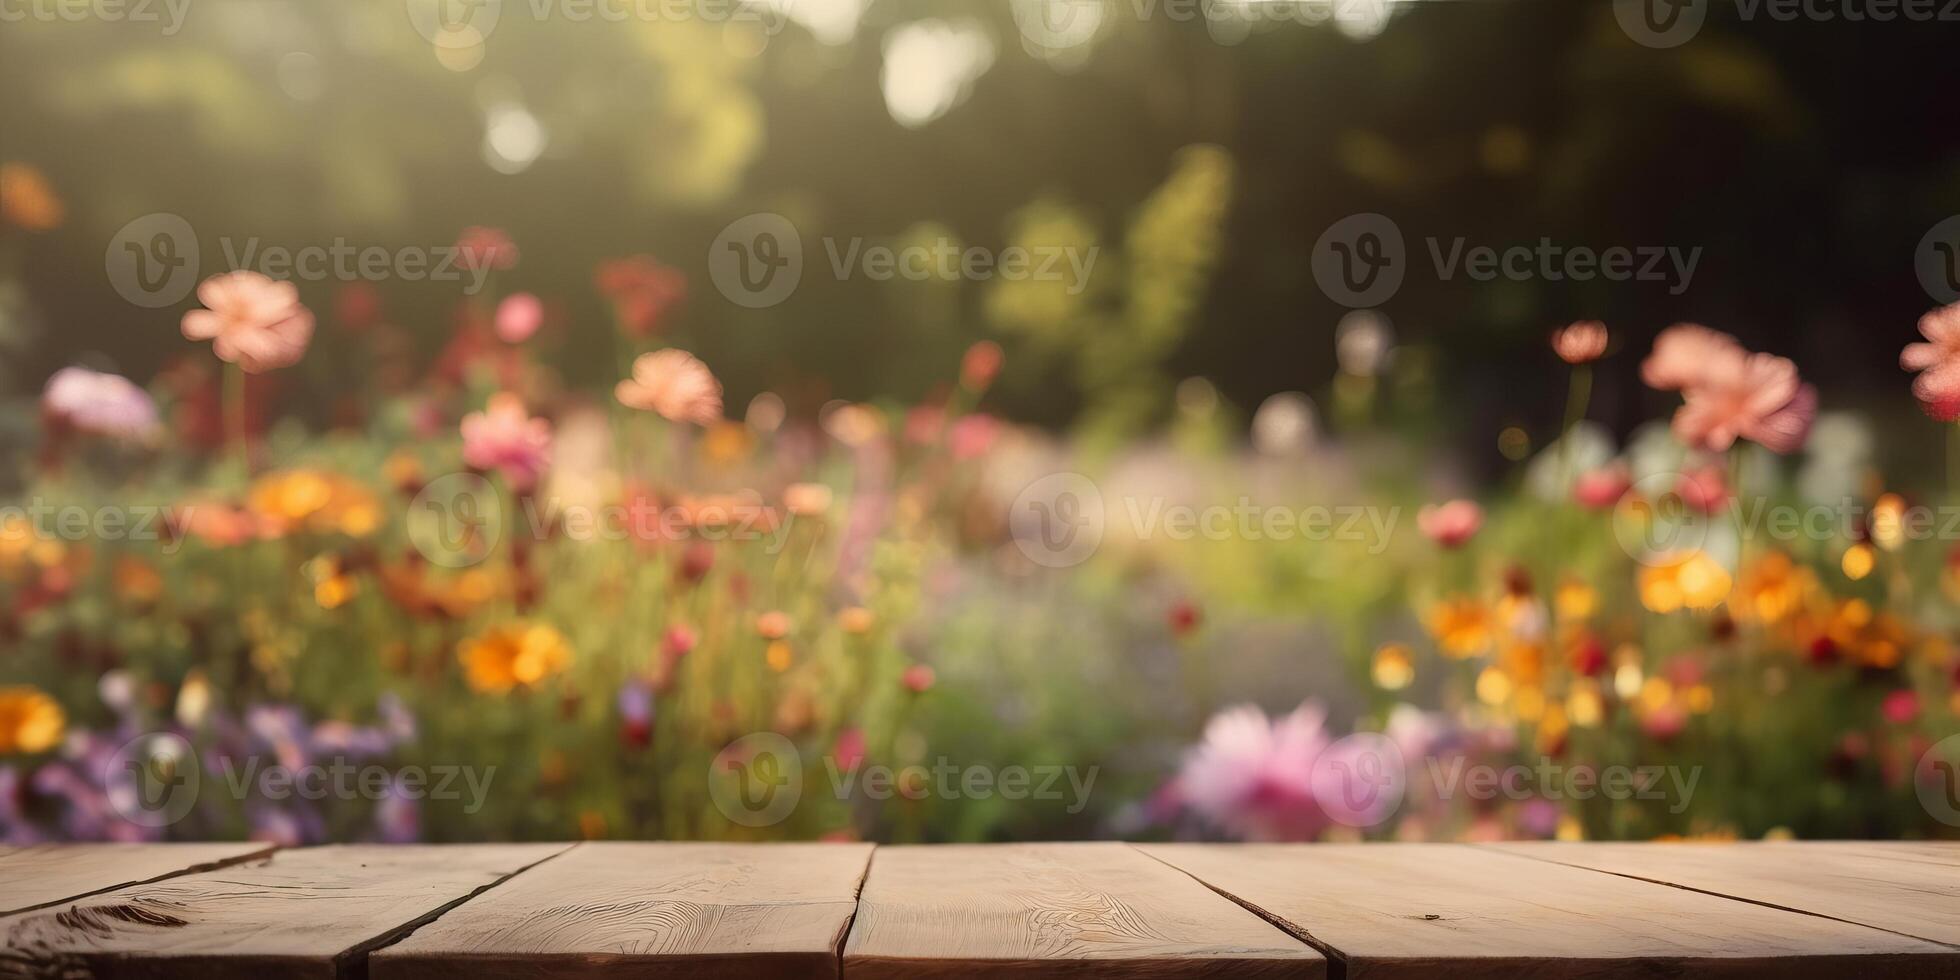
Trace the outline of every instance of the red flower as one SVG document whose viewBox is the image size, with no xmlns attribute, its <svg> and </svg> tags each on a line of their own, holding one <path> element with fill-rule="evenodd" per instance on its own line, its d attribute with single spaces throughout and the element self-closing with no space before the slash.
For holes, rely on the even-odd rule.
<svg viewBox="0 0 1960 980">
<path fill-rule="evenodd" d="M 604 262 L 599 267 L 595 276 L 597 288 L 612 302 L 618 324 L 629 336 L 642 338 L 659 332 L 664 318 L 686 295 L 686 280 L 683 274 L 651 257 L 642 255 Z"/>
</svg>

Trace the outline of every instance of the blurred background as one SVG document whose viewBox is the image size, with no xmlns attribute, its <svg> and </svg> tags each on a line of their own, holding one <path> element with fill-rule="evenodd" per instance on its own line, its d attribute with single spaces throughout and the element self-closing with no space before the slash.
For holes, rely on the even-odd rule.
<svg viewBox="0 0 1960 980">
<path fill-rule="evenodd" d="M 1881 19 L 1856 0 L 1789 8 L 1711 0 L 752 0 L 0 0 L 0 589 L 0 839 L 463 840 L 588 837 L 1413 839 L 1949 836 L 1960 827 L 1960 521 L 1952 518 L 1960 368 L 1960 294 L 1960 128 L 1954 24 L 1935 9 Z M 1659 797 L 1465 796 L 1450 767 L 1539 765 L 1665 768 Z M 300 801 L 226 778 L 251 759 L 299 768 L 345 759 L 383 771 L 387 791 Z M 1051 798 L 982 796 L 926 782 L 940 763 L 1066 773 Z M 880 271 L 878 255 L 1049 259 L 1053 276 Z M 741 804 L 760 759 L 800 759 L 802 802 L 762 815 Z M 435 765 L 497 770 L 484 797 L 431 799 L 402 776 Z M 645 506 L 674 522 L 581 539 L 565 513 Z M 193 771 L 205 789 L 160 810 L 144 779 Z M 384 264 L 300 269 L 270 256 L 346 249 Z M 867 795 L 837 773 L 896 771 L 897 794 Z M 102 514 L 154 518 L 150 533 L 104 532 Z M 1761 507 L 1820 519 L 1773 533 Z M 1183 513 L 1219 518 L 1188 534 L 1160 521 Z M 1333 773 L 1370 773 L 1364 806 Z"/>
</svg>

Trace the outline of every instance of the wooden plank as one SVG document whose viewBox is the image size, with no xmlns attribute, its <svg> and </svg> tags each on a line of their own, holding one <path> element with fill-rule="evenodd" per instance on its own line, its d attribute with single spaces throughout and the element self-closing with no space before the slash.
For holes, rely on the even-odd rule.
<svg viewBox="0 0 1960 980">
<path fill-rule="evenodd" d="M 256 980 L 264 977 L 331 978 L 364 959 L 366 951 L 472 894 L 565 849 L 559 844 L 496 846 L 341 846 L 279 851 L 265 860 L 119 889 L 69 904 L 0 919 L 0 976 L 86 976 L 101 980 L 126 977 L 148 980 Z"/>
<path fill-rule="evenodd" d="M 373 980 L 495 980 L 499 978 L 746 977 L 836 977 L 839 950 L 873 848 L 867 844 L 587 843 L 464 905 L 369 958 Z"/>
<path fill-rule="evenodd" d="M 131 843 L 80 844 L 52 844 L 0 849 L 0 916 L 30 910 L 113 888 L 152 881 L 182 873 L 199 871 L 269 854 L 274 847 L 262 843 L 240 842 L 234 843 L 137 844 Z"/>
<path fill-rule="evenodd" d="M 1665 883 L 1839 919 L 1946 944 L 1960 945 L 1960 842 L 1770 842 L 1657 844 L 1524 842 L 1494 846 L 1511 853 Z"/>
<path fill-rule="evenodd" d="M 1021 976 L 1193 977 L 1324 977 L 1327 961 L 1315 951 L 1188 878 L 1120 843 L 977 845 L 881 848 L 874 854 L 845 951 L 843 969 L 846 978 L 977 976 L 1010 973 Z"/>
<path fill-rule="evenodd" d="M 1678 975 L 1792 977 L 1894 976 L 1952 977 L 1960 970 L 1960 950 L 1861 926 L 1462 845 L 1169 845 L 1141 845 L 1142 849 L 1275 919 L 1339 958 L 1347 978 L 1480 977 L 1589 978 L 1607 975 Z"/>
</svg>

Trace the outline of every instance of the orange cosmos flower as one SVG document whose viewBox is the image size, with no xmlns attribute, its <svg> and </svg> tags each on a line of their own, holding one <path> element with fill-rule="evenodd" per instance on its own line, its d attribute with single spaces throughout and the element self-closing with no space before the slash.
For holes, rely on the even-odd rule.
<svg viewBox="0 0 1960 980">
<path fill-rule="evenodd" d="M 1909 344 L 1901 352 L 1900 362 L 1903 369 L 1921 372 L 1914 382 L 1913 393 L 1929 416 L 1941 422 L 1960 420 L 1960 302 L 1931 312 L 1920 319 L 1918 327 L 1927 342 Z"/>
<path fill-rule="evenodd" d="M 42 173 L 30 165 L 19 163 L 0 164 L 0 219 L 29 231 L 48 231 L 59 227 L 65 217 L 65 207 Z"/>
<path fill-rule="evenodd" d="M 642 355 L 634 361 L 631 378 L 620 382 L 615 388 L 616 398 L 629 408 L 654 411 L 671 421 L 692 423 L 703 426 L 711 425 L 722 417 L 722 386 L 705 364 L 688 352 L 675 349 L 666 349 Z"/>
<path fill-rule="evenodd" d="M 48 750 L 60 742 L 65 726 L 65 715 L 59 704 L 40 690 L 30 686 L 17 685 L 0 687 L 0 754 L 36 753 Z"/>
<path fill-rule="evenodd" d="M 308 347 L 314 328 L 314 314 L 298 301 L 298 289 L 290 282 L 276 281 L 254 271 L 240 270 L 207 278 L 197 289 L 197 297 L 207 308 L 186 312 L 180 328 L 187 340 L 213 340 L 213 351 L 220 359 L 238 364 L 245 372 L 256 373 L 286 367 L 299 361 Z"/>
<path fill-rule="evenodd" d="M 1609 333 L 1603 322 L 1595 320 L 1580 321 L 1554 331 L 1551 337 L 1551 345 L 1556 354 L 1569 364 L 1578 365 L 1595 361 L 1604 354 L 1609 340 Z"/>
<path fill-rule="evenodd" d="M 462 643 L 459 652 L 468 685 L 479 692 L 504 693 L 519 685 L 534 685 L 548 677 L 563 672 L 572 657 L 569 645 L 562 633 L 549 625 L 517 621 L 492 627 Z"/>
</svg>

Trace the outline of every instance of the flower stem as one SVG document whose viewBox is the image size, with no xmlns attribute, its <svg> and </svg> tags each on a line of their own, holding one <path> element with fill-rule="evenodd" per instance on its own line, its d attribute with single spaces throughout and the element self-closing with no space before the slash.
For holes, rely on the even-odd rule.
<svg viewBox="0 0 1960 980">
<path fill-rule="evenodd" d="M 251 470 L 250 448 L 248 439 L 245 373 L 236 363 L 227 363 L 224 369 L 223 410 L 227 440 L 230 450 L 238 456 L 243 474 L 249 478 Z"/>
<path fill-rule="evenodd" d="M 1569 487 L 1573 478 L 1571 470 L 1572 436 L 1578 422 L 1583 419 L 1589 405 L 1591 384 L 1591 366 L 1581 364 L 1574 367 L 1571 375 L 1565 416 L 1560 437 L 1560 476 L 1562 485 Z"/>
</svg>

